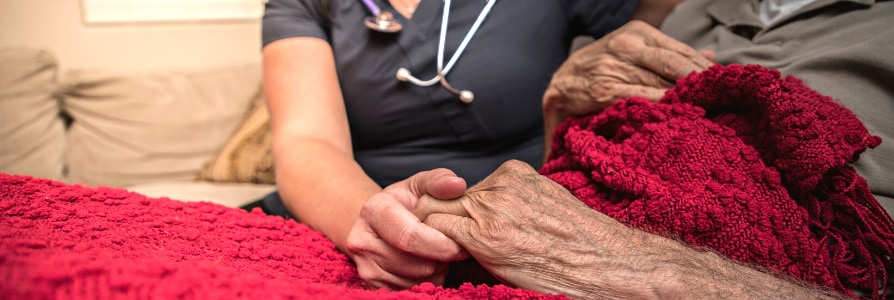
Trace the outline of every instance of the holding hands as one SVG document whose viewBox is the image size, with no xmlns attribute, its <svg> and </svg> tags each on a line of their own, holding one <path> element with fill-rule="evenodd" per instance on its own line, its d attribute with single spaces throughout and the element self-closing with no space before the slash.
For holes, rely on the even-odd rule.
<svg viewBox="0 0 894 300">
<path fill-rule="evenodd" d="M 437 285 L 443 284 L 448 268 L 448 262 L 466 259 L 469 254 L 452 240 L 440 232 L 424 224 L 410 211 L 422 195 L 430 195 L 443 199 L 451 199 L 461 196 L 466 190 L 466 182 L 445 168 L 419 173 L 405 180 L 396 183 L 369 198 L 364 205 L 348 236 L 345 248 L 356 264 L 360 277 L 368 284 L 376 288 L 405 289 L 423 282 L 431 282 Z"/>
<path fill-rule="evenodd" d="M 459 199 L 443 201 L 424 196 L 417 205 L 415 212 L 424 217 L 425 223 L 447 235 L 468 250 L 484 268 L 507 285 L 544 292 L 565 294 L 575 298 L 597 295 L 631 296 L 623 290 L 599 290 L 604 288 L 637 287 L 633 280 L 651 276 L 633 276 L 635 272 L 651 273 L 655 266 L 644 266 L 637 263 L 641 257 L 660 254 L 647 253 L 644 243 L 650 240 L 650 235 L 630 228 L 586 206 L 563 187 L 538 173 L 530 165 L 517 161 L 509 161 L 480 183 L 469 189 L 468 193 Z"/>
<path fill-rule="evenodd" d="M 448 270 L 448 263 L 465 259 L 471 253 L 490 272 L 504 283 L 530 289 L 577 295 L 590 293 L 579 289 L 593 283 L 571 282 L 567 279 L 614 278 L 618 276 L 594 276 L 576 271 L 599 269 L 608 273 L 637 269 L 622 258 L 631 255 L 630 249 L 649 236 L 588 208 L 562 187 L 539 174 L 527 164 L 513 161 L 505 164 L 493 174 L 467 192 L 465 182 L 446 169 L 423 172 L 390 186 L 369 198 L 349 233 L 346 250 L 356 262 L 361 277 L 371 286 L 395 289 L 406 288 L 425 281 L 442 285 Z M 618 99 L 636 96 L 657 100 L 679 78 L 713 65 L 711 53 L 701 53 L 667 36 L 644 22 L 634 21 L 574 53 L 554 75 L 543 101 L 547 135 L 567 116 L 597 112 Z M 618 239 L 628 240 L 619 244 Z"/>
</svg>

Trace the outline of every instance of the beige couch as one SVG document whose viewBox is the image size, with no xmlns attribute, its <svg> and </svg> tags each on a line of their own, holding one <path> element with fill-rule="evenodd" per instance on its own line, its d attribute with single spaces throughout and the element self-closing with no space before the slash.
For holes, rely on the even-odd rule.
<svg viewBox="0 0 894 300">
<path fill-rule="evenodd" d="M 212 67 L 201 69 L 130 73 L 111 70 L 62 70 L 50 50 L 13 46 L 0 46 L 0 172 L 35 176 L 90 186 L 123 187 L 149 196 L 191 201 L 206 200 L 236 207 L 274 190 L 270 153 L 269 123 L 262 97 L 260 63 Z"/>
</svg>

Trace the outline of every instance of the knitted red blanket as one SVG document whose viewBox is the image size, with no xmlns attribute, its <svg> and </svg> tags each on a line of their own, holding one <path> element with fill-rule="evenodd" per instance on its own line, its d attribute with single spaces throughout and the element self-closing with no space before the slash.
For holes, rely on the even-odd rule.
<svg viewBox="0 0 894 300">
<path fill-rule="evenodd" d="M 566 187 L 589 206 L 629 225 L 659 234 L 678 238 L 692 245 L 709 248 L 735 260 L 765 267 L 773 271 L 853 296 L 852 289 L 880 298 L 893 286 L 889 276 L 894 270 L 894 224 L 869 191 L 866 181 L 849 166 L 867 147 L 876 147 L 882 140 L 871 135 L 854 114 L 831 99 L 808 88 L 794 77 L 781 78 L 779 72 L 756 66 L 725 66 L 716 66 L 681 80 L 658 104 L 635 98 L 618 102 L 599 114 L 566 120 L 557 130 L 550 158 L 540 172 Z"/>
<path fill-rule="evenodd" d="M 433 298 L 486 299 L 550 298 L 550 296 L 503 286 L 475 286 L 468 284 L 452 289 L 423 284 L 406 291 L 365 290 L 352 263 L 322 234 L 294 221 L 209 203 L 189 203 L 165 199 L 154 199 L 120 189 L 74 186 L 46 180 L 0 173 L 0 299 L 231 299 L 236 298 L 261 299 L 304 298 L 339 299 L 351 298 L 372 299 L 429 299 Z"/>
<path fill-rule="evenodd" d="M 709 247 L 730 257 L 848 293 L 850 288 L 878 291 L 889 284 L 894 226 L 869 193 L 865 181 L 846 165 L 863 149 L 879 144 L 850 112 L 807 88 L 794 78 L 780 79 L 778 73 L 757 67 L 718 67 L 682 80 L 659 105 L 636 99 L 619 102 L 601 114 L 567 121 L 559 131 L 553 157 L 541 171 L 573 191 L 587 204 L 632 226 L 680 238 L 694 245 Z M 465 284 L 454 289 L 423 284 L 406 291 L 365 290 L 352 263 L 320 233 L 293 221 L 206 203 L 186 203 L 163 198 L 155 199 L 113 188 L 91 188 L 22 176 L 0 174 L 0 299 L 215 298 L 265 298 L 308 297 L 397 299 L 432 298 L 498 299 L 555 297 L 509 287 Z"/>
</svg>

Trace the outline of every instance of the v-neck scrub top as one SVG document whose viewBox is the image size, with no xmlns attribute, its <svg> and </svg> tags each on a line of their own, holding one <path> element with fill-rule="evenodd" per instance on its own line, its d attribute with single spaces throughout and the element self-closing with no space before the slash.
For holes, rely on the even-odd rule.
<svg viewBox="0 0 894 300">
<path fill-rule="evenodd" d="M 444 1 L 422 0 L 410 21 L 398 13 L 386 1 L 375 0 L 382 10 L 390 11 L 404 27 L 399 33 L 380 33 L 364 26 L 363 19 L 372 15 L 361 0 L 331 0 L 328 13 L 321 7 L 320 0 L 268 0 L 262 24 L 263 45 L 289 37 L 313 37 L 325 40 L 331 45 L 349 120 L 355 158 L 367 174 L 381 186 L 386 186 L 422 171 L 442 167 L 451 169 L 471 185 L 481 180 L 507 160 L 519 159 L 537 168 L 542 162 L 543 141 L 542 96 L 554 72 L 567 57 L 572 38 L 579 35 L 601 36 L 627 23 L 639 1 L 616 0 L 498 0 L 446 78 L 455 89 L 472 91 L 476 97 L 471 104 L 465 104 L 439 84 L 423 87 L 397 80 L 395 74 L 399 68 L 405 68 L 423 81 L 435 76 L 439 37 Z M 485 0 L 454 0 L 450 8 L 443 61 L 446 65 L 486 4 Z"/>
</svg>

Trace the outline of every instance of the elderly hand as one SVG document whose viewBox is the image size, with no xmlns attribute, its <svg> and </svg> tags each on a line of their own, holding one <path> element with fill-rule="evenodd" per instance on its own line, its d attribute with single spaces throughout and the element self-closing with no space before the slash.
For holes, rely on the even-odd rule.
<svg viewBox="0 0 894 300">
<path fill-rule="evenodd" d="M 554 74 L 549 86 L 544 95 L 543 102 L 544 121 L 547 145 L 545 156 L 549 154 L 553 131 L 567 116 L 588 114 L 602 110 L 617 100 L 637 96 L 657 101 L 677 80 L 693 72 L 701 71 L 713 65 L 714 53 L 709 51 L 697 51 L 685 44 L 665 35 L 652 26 L 640 21 L 632 21 L 620 28 L 573 53 Z"/>
<path fill-rule="evenodd" d="M 598 289 L 636 284 L 628 274 L 634 271 L 648 272 L 655 266 L 638 264 L 641 258 L 650 255 L 641 247 L 647 236 L 587 207 L 561 186 L 539 174 L 527 164 L 515 160 L 504 164 L 490 176 L 469 190 L 466 196 L 450 201 L 441 201 L 424 196 L 414 212 L 425 218 L 425 223 L 443 232 L 464 247 L 486 269 L 501 281 L 512 286 L 544 292 L 566 294 L 573 297 L 582 297 L 599 293 L 606 295 L 623 290 L 603 291 Z"/>
<path fill-rule="evenodd" d="M 700 52 L 665 35 L 655 28 L 641 21 L 632 21 L 622 27 L 573 53 L 556 72 L 544 97 L 544 107 L 554 108 L 567 115 L 579 115 L 598 111 L 619 99 L 635 96 L 658 100 L 667 88 L 672 87 L 675 81 L 693 72 L 701 71 L 714 64 L 711 60 L 714 56 L 709 52 Z"/>
<path fill-rule="evenodd" d="M 416 206 L 419 197 L 429 194 L 440 199 L 451 199 L 461 196 L 466 190 L 466 182 L 447 169 L 438 169 L 421 173 L 387 187 L 381 192 L 371 196 L 364 205 L 347 238 L 346 251 L 355 261 L 360 277 L 368 284 L 376 288 L 401 289 L 408 288 L 423 282 L 431 282 L 439 285 L 444 282 L 449 262 L 462 260 L 468 257 L 468 253 L 453 241 L 440 232 L 424 224 L 410 210 Z"/>
<path fill-rule="evenodd" d="M 702 299 L 726 298 L 743 299 L 819 299 L 838 298 L 834 294 L 728 260 L 710 251 L 699 251 L 677 241 L 628 227 L 586 206 L 560 185 L 541 175 L 524 162 L 510 161 L 468 191 L 467 195 L 451 201 L 442 201 L 424 195 L 413 211 L 433 228 L 443 232 L 462 246 L 487 270 L 507 285 L 548 293 L 564 294 L 573 298 Z"/>
</svg>

